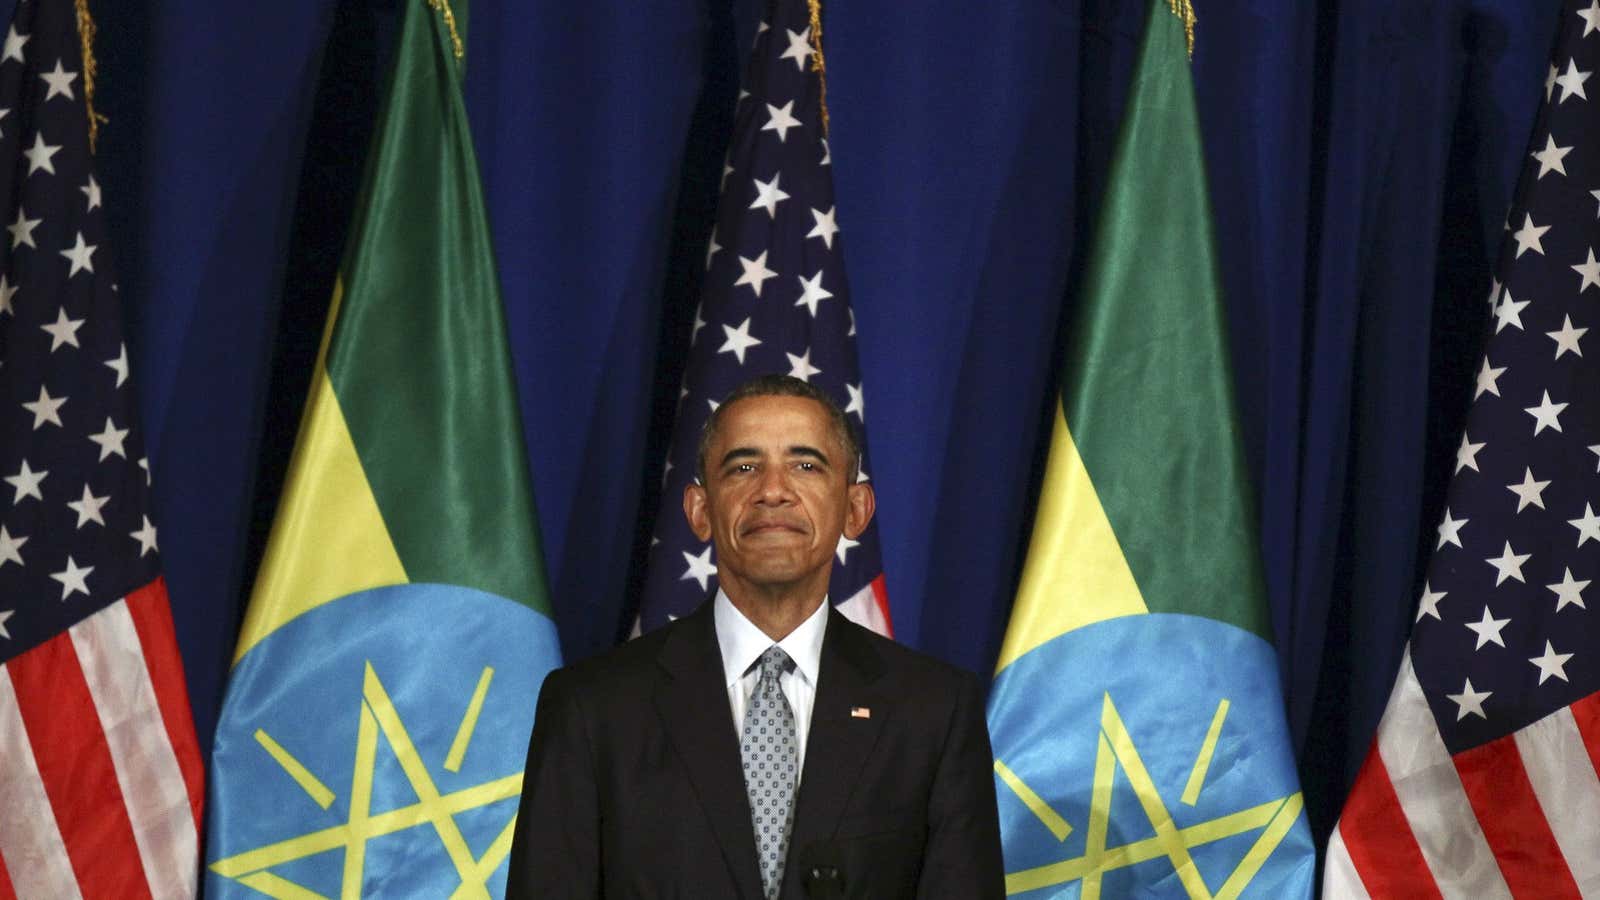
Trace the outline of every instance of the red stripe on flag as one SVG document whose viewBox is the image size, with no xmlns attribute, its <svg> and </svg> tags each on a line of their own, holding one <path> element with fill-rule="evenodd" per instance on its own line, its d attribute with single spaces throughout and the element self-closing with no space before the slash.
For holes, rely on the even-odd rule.
<svg viewBox="0 0 1600 900">
<path fill-rule="evenodd" d="M 1600 692 L 1596 692 L 1573 704 L 1570 709 L 1592 764 L 1600 774 Z"/>
<path fill-rule="evenodd" d="M 138 637 L 166 731 L 185 783 L 197 830 L 202 820 L 204 796 L 203 769 L 164 579 L 159 577 L 147 585 L 129 594 L 126 603 Z"/>
<path fill-rule="evenodd" d="M 1535 795 L 1513 737 L 1509 735 L 1454 755 L 1453 760 L 1475 814 L 1512 895 L 1547 898 L 1580 897 L 1581 895 Z"/>
<path fill-rule="evenodd" d="M 64 633 L 12 660 L 7 667 L 16 691 L 18 708 L 35 755 L 41 779 L 81 890 L 85 897 L 149 897 L 149 893 L 138 849 L 94 702 L 69 635 Z"/>
<path fill-rule="evenodd" d="M 886 588 L 886 576 L 880 573 L 870 584 L 876 603 L 881 612 L 887 636 L 893 637 L 893 628 Z"/>
<path fill-rule="evenodd" d="M 8 873 L 3 856 L 0 856 L 0 900 L 17 900 L 17 895 Z"/>
<path fill-rule="evenodd" d="M 1441 897 L 1416 840 L 1374 741 L 1361 768 L 1340 816 L 1338 826 L 1347 850 L 1364 886 L 1371 897 Z"/>
</svg>

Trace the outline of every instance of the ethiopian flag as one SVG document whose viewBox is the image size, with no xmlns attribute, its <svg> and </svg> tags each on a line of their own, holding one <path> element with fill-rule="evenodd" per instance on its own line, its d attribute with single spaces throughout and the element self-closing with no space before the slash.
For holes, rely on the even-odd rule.
<svg viewBox="0 0 1600 900">
<path fill-rule="evenodd" d="M 1268 619 L 1251 495 L 1237 426 L 1201 146 L 1186 52 L 1186 1 L 1154 0 L 1140 54 L 1081 296 L 1067 343 L 1061 393 L 1034 531 L 988 704 L 1009 894 L 1027 897 L 1310 897 L 1315 859 L 1290 748 Z"/>
<path fill-rule="evenodd" d="M 210 897 L 490 896 L 502 894 L 538 685 L 558 657 L 487 221 L 461 93 L 461 0 L 407 0 L 393 68 L 284 492 L 238 643 L 213 752 L 206 894 Z"/>
</svg>

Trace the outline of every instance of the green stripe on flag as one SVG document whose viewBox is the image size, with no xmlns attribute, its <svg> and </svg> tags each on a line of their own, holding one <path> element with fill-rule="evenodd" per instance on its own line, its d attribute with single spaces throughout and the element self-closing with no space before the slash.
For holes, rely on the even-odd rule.
<svg viewBox="0 0 1600 900">
<path fill-rule="evenodd" d="M 1214 249 L 1204 164 L 1182 23 L 1162 10 L 1151 14 L 1125 120 L 1117 143 L 1076 320 L 1067 340 L 1062 399 L 1065 420 L 1150 612 L 1183 612 L 1231 623 L 1271 640 L 1251 489 L 1237 426 L 1225 319 Z"/>
<path fill-rule="evenodd" d="M 550 610 L 489 228 L 460 87 L 461 70 L 441 15 L 407 15 L 397 50 L 393 86 L 382 109 L 342 271 L 345 291 L 326 364 L 364 470 L 409 579 L 474 587 L 519 601 L 549 615 Z M 465 3 L 455 0 L 459 26 L 464 27 Z"/>
</svg>

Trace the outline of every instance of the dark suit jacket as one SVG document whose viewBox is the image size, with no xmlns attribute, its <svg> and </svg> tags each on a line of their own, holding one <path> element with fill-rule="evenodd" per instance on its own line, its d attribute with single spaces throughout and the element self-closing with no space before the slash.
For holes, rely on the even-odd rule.
<svg viewBox="0 0 1600 900">
<path fill-rule="evenodd" d="M 550 673 L 540 694 L 509 866 L 509 898 L 760 898 L 762 891 L 735 730 L 709 602 L 691 615 L 597 658 Z M 833 611 L 827 624 L 782 897 L 942 897 L 980 900 L 1003 897 L 1003 878 L 990 744 L 984 718 L 982 683 L 975 676 L 881 638 Z M 869 710 L 869 717 L 852 716 L 852 708 Z"/>
</svg>

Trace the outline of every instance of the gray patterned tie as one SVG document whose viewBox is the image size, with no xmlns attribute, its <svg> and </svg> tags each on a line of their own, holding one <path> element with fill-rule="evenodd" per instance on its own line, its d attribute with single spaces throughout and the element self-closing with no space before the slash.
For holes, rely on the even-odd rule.
<svg viewBox="0 0 1600 900">
<path fill-rule="evenodd" d="M 796 727 L 793 712 L 780 687 L 779 676 L 794 666 L 792 660 L 780 647 L 772 646 L 759 657 L 760 675 L 745 712 L 741 743 L 741 755 L 765 895 L 770 900 L 778 898 L 793 818 L 793 802 L 798 772 Z"/>
</svg>

